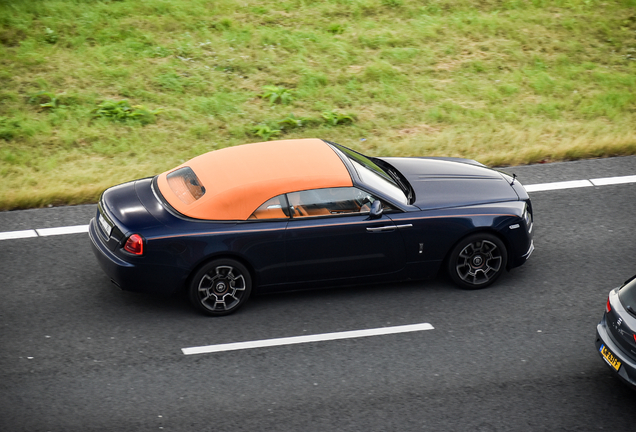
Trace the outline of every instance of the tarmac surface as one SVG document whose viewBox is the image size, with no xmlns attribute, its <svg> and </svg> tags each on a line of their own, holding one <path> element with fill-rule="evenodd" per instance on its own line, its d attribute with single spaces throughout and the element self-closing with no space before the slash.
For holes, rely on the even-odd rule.
<svg viewBox="0 0 636 432">
<path fill-rule="evenodd" d="M 535 211 L 535 252 L 525 265 L 502 276 L 493 287 L 477 291 L 457 290 L 445 275 L 431 281 L 318 290 L 256 297 L 237 313 L 220 319 L 198 315 L 184 297 L 157 297 L 119 291 L 103 274 L 91 252 L 86 233 L 4 240 L 0 242 L 0 431 L 328 431 L 553 431 L 632 430 L 636 421 L 636 393 L 620 383 L 594 349 L 595 327 L 602 315 L 608 292 L 636 272 L 636 183 L 530 193 Z M 515 173 L 524 185 L 636 174 L 636 156 L 507 168 L 502 170 Z M 433 330 L 184 356 L 181 348 L 418 324 L 431 323 Z M 97 207 L 88 205 L 0 213 L 1 232 L 88 224 Z"/>
</svg>

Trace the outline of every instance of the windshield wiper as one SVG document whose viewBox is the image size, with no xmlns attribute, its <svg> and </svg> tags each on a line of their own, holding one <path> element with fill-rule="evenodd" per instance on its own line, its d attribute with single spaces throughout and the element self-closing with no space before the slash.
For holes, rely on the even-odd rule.
<svg viewBox="0 0 636 432">
<path fill-rule="evenodd" d="M 403 191 L 407 197 L 409 204 L 411 203 L 412 199 L 412 191 L 410 187 L 404 183 L 401 177 L 392 169 L 388 169 L 386 170 L 393 179 L 400 187 Z"/>
<path fill-rule="evenodd" d="M 377 158 L 370 158 L 381 170 L 382 172 L 387 174 L 393 181 L 403 192 L 407 198 L 408 204 L 412 204 L 414 200 L 414 192 L 408 181 L 404 178 L 400 172 L 387 162 L 381 159 Z"/>
</svg>

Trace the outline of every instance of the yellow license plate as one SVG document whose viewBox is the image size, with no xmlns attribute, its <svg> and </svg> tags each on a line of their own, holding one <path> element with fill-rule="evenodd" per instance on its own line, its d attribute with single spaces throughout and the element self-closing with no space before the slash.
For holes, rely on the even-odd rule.
<svg viewBox="0 0 636 432">
<path fill-rule="evenodd" d="M 600 347 L 600 351 L 605 360 L 617 371 L 619 370 L 621 363 L 604 344 Z"/>
</svg>

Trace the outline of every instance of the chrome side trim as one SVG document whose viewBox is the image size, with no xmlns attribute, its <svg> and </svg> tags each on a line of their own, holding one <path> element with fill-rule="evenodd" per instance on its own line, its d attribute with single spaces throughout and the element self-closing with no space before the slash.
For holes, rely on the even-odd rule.
<svg viewBox="0 0 636 432">
<path fill-rule="evenodd" d="M 527 260 L 533 252 L 535 248 L 534 246 L 534 242 L 535 241 L 531 240 L 531 244 L 528 250 L 523 256 L 523 257 Z"/>
</svg>

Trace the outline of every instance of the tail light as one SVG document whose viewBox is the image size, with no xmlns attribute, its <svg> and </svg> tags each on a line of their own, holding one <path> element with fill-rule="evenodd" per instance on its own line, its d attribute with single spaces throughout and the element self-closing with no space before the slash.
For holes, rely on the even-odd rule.
<svg viewBox="0 0 636 432">
<path fill-rule="evenodd" d="M 138 234 L 132 234 L 127 240 L 124 246 L 124 250 L 135 255 L 143 255 L 143 238 Z"/>
<path fill-rule="evenodd" d="M 610 312 L 611 311 L 611 307 L 609 297 L 609 295 L 607 300 L 606 307 L 606 312 Z"/>
</svg>

